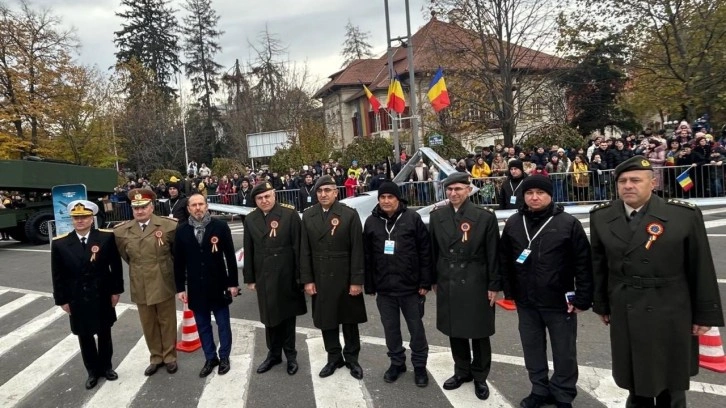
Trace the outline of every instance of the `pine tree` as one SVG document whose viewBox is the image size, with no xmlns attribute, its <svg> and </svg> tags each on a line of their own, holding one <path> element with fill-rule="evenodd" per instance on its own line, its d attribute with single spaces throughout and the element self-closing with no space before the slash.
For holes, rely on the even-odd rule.
<svg viewBox="0 0 726 408">
<path fill-rule="evenodd" d="M 346 28 L 345 40 L 343 43 L 343 49 L 341 54 L 344 59 L 344 63 L 340 67 L 344 67 L 348 65 L 356 59 L 371 58 L 373 55 L 371 49 L 373 48 L 369 42 L 370 32 L 365 32 L 361 31 L 359 26 L 354 26 L 349 19 Z"/>
</svg>

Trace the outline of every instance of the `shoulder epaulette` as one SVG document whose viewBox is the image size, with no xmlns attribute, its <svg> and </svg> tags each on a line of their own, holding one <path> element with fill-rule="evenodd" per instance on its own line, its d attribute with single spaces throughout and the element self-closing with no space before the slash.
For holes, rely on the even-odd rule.
<svg viewBox="0 0 726 408">
<path fill-rule="evenodd" d="M 281 203 L 280 205 L 285 208 L 291 209 L 293 210 L 297 209 L 294 206 L 286 203 Z"/>
<path fill-rule="evenodd" d="M 312 206 L 310 206 L 304 209 L 303 212 L 308 210 L 314 207 L 314 205 Z"/>
<path fill-rule="evenodd" d="M 666 203 L 679 206 L 686 208 L 690 208 L 688 209 L 694 210 L 698 208 L 696 204 L 689 202 L 677 199 L 668 199 Z"/>
<path fill-rule="evenodd" d="M 490 207 L 486 206 L 476 206 L 478 207 L 493 214 L 494 214 L 494 210 Z"/>
<path fill-rule="evenodd" d="M 431 209 L 430 213 L 431 213 L 440 209 L 444 207 L 445 206 L 440 206 L 435 204 L 433 208 Z"/>
<path fill-rule="evenodd" d="M 65 233 L 60 235 L 59 235 L 55 237 L 53 237 L 53 240 L 55 240 L 63 238 L 69 235 L 69 233 Z"/>
<path fill-rule="evenodd" d="M 108 232 L 112 233 L 114 231 L 111 229 L 103 228 L 99 228 L 101 229 L 97 229 L 99 230 L 97 231 Z"/>
<path fill-rule="evenodd" d="M 601 209 L 606 208 L 611 206 L 612 202 L 610 201 L 609 201 L 597 205 L 592 208 L 591 207 L 590 213 L 592 213 Z"/>
<path fill-rule="evenodd" d="M 118 224 L 113 227 L 115 229 L 121 227 L 121 226 L 126 224 L 131 220 L 126 220 L 128 221 L 124 221 Z"/>
</svg>

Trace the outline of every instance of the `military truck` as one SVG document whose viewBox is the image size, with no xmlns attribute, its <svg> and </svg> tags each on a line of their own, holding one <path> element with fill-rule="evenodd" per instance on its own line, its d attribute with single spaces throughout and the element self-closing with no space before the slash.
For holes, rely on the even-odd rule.
<svg viewBox="0 0 726 408">
<path fill-rule="evenodd" d="M 25 243 L 39 244 L 48 243 L 53 234 L 53 224 L 48 222 L 54 219 L 51 191 L 53 186 L 71 184 L 85 184 L 87 191 L 88 199 L 95 202 L 112 192 L 117 183 L 117 172 L 113 169 L 94 168 L 42 159 L 35 157 L 27 160 L 0 160 L 0 190 L 21 198 L 22 201 L 11 200 L 11 205 L 6 205 L 7 209 L 0 209 L 0 230 L 8 232 L 11 237 Z M 99 217 L 104 215 L 99 210 Z M 101 209 L 103 204 L 98 203 Z"/>
</svg>

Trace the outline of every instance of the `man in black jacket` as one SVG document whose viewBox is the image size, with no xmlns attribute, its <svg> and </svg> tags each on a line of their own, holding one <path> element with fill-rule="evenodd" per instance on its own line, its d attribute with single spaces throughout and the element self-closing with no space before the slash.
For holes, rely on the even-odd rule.
<svg viewBox="0 0 726 408">
<path fill-rule="evenodd" d="M 607 165 L 609 169 L 613 169 L 628 159 L 634 156 L 633 150 L 626 149 L 624 143 L 622 139 L 615 139 L 615 149 L 609 149 L 607 155 Z"/>
<path fill-rule="evenodd" d="M 405 200 L 401 200 L 401 193 L 397 184 L 386 180 L 378 189 L 378 204 L 366 220 L 364 230 L 365 270 L 365 294 L 377 295 L 376 301 L 380 314 L 391 364 L 384 376 L 384 382 L 393 383 L 406 369 L 406 359 L 400 328 L 400 316 L 402 312 L 410 333 L 411 360 L 414 368 L 414 381 L 417 386 L 424 387 L 428 385 L 426 366 L 428 354 L 428 345 L 422 320 L 426 295 L 431 288 L 432 280 L 430 237 L 426 228 L 418 213 L 407 209 Z"/>
<path fill-rule="evenodd" d="M 506 221 L 500 244 L 500 256 L 503 273 L 505 295 L 516 300 L 519 322 L 519 329 L 526 366 L 532 386 L 531 394 L 519 403 L 521 408 L 537 408 L 549 403 L 555 403 L 557 407 L 571 407 L 577 392 L 576 385 L 578 370 L 576 355 L 577 313 L 589 309 L 593 298 L 593 280 L 590 245 L 581 223 L 552 201 L 553 186 L 550 178 L 540 175 L 533 175 L 524 180 L 521 187 L 525 203 L 522 209 Z M 550 335 L 555 371 L 549 379 L 546 344 L 546 330 Z"/>
<path fill-rule="evenodd" d="M 168 202 L 169 208 L 169 216 L 177 220 L 180 225 L 187 222 L 189 215 L 187 207 L 187 198 L 181 190 L 182 190 L 179 182 L 170 182 L 168 185 L 169 198 Z"/>
<path fill-rule="evenodd" d="M 523 197 L 521 189 L 521 184 L 527 176 L 523 169 L 523 163 L 520 159 L 510 160 L 508 165 L 509 169 L 506 180 L 502 183 L 499 201 L 499 210 L 512 209 L 519 209 L 522 205 L 523 201 Z"/>
</svg>

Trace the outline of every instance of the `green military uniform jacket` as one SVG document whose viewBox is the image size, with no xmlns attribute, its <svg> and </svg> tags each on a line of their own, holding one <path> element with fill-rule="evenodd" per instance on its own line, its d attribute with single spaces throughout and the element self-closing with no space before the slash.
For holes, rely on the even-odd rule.
<svg viewBox="0 0 726 408">
<path fill-rule="evenodd" d="M 362 226 L 357 211 L 336 201 L 330 208 L 328 216 L 324 219 L 321 204 L 316 204 L 305 211 L 302 220 L 301 257 L 301 284 L 316 283 L 317 294 L 312 297 L 313 320 L 316 327 L 322 330 L 332 329 L 343 323 L 362 323 L 367 321 L 365 306 L 363 295 L 353 296 L 349 295 L 350 285 L 364 285 L 364 251 L 362 239 Z"/>
<path fill-rule="evenodd" d="M 701 212 L 695 205 L 675 200 L 665 201 L 654 194 L 633 227 L 627 222 L 623 201 L 618 200 L 595 207 L 592 211 L 590 224 L 595 288 L 593 310 L 600 315 L 610 315 L 610 331 L 613 365 L 613 377 L 618 385 L 641 396 L 656 396 L 663 390 L 688 390 L 690 377 L 698 372 L 698 338 L 691 335 L 692 325 L 720 326 L 724 324 L 718 286 L 708 240 Z M 647 249 L 647 244 L 654 234 L 660 233 Z"/>
<path fill-rule="evenodd" d="M 307 313 L 307 309 L 303 291 L 300 285 L 300 249 L 301 223 L 299 214 L 293 209 L 276 203 L 266 217 L 261 210 L 255 209 L 244 220 L 244 248 L 245 258 L 243 274 L 245 283 L 255 283 L 261 322 L 270 328 L 276 326 L 286 319 Z"/>
<path fill-rule="evenodd" d="M 133 303 L 151 305 L 158 304 L 175 296 L 176 290 L 174 276 L 172 251 L 177 224 L 176 220 L 152 215 L 144 232 L 137 221 L 131 220 L 119 225 L 114 228 L 115 239 L 120 255 L 129 264 L 130 297 Z"/>
<path fill-rule="evenodd" d="M 477 206 L 466 200 L 456 213 L 450 204 L 431 212 L 429 229 L 431 233 L 434 264 L 434 280 L 437 284 L 437 328 L 449 337 L 462 338 L 484 338 L 495 334 L 494 308 L 489 305 L 487 291 L 501 291 L 501 281 L 498 257 L 499 232 L 497 219 L 492 211 Z M 465 241 L 463 229 L 468 229 Z"/>
</svg>

